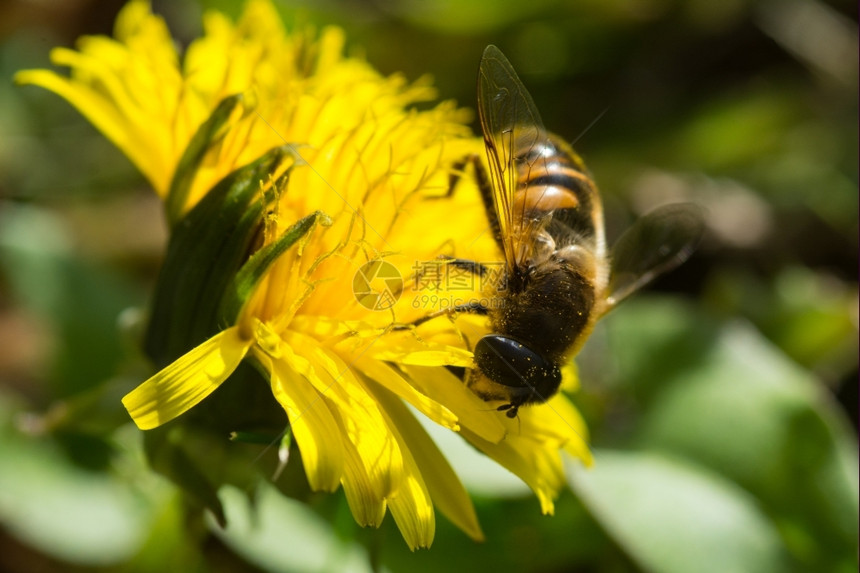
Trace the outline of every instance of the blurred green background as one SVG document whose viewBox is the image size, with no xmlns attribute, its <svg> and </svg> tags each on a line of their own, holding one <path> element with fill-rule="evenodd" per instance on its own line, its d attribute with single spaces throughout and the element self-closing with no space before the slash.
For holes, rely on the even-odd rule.
<svg viewBox="0 0 860 573">
<path fill-rule="evenodd" d="M 488 541 L 475 545 L 440 516 L 433 549 L 410 554 L 389 517 L 379 533 L 358 529 L 339 494 L 293 501 L 264 486 L 253 514 L 240 490 L 221 490 L 230 526 L 224 532 L 210 519 L 196 519 L 170 483 L 146 469 L 139 432 L 130 425 L 118 399 L 151 372 L 137 347 L 140 323 L 163 253 L 166 234 L 159 202 L 127 160 L 59 97 L 39 89 L 11 85 L 16 69 L 48 66 L 48 50 L 85 34 L 109 34 L 122 1 L 72 0 L 48 4 L 11 0 L 0 6 L 0 571 L 411 571 L 459 570 L 528 571 L 857 571 L 858 498 L 857 445 L 858 285 L 858 34 L 855 2 L 804 0 L 632 0 L 372 1 L 276 2 L 287 23 L 338 24 L 347 30 L 350 48 L 385 73 L 433 74 L 441 97 L 473 108 L 477 64 L 485 44 L 494 43 L 506 53 L 531 92 L 548 128 L 574 142 L 604 193 L 610 239 L 637 215 L 664 201 L 693 200 L 708 208 L 708 236 L 696 256 L 604 320 L 578 359 L 584 389 L 574 398 L 591 427 L 598 465 L 589 473 L 571 466 L 570 489 L 557 503 L 556 517 L 540 517 L 537 502 L 522 485 L 446 432 L 437 437 L 473 494 Z M 153 2 L 182 46 L 199 34 L 201 11 L 214 7 L 236 16 L 237 2 Z"/>
</svg>

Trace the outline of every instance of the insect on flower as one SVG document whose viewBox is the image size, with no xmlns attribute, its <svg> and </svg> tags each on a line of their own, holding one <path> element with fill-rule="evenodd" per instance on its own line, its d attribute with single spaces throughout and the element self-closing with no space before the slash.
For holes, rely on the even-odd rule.
<svg viewBox="0 0 860 573">
<path fill-rule="evenodd" d="M 485 401 L 504 401 L 497 409 L 513 419 L 521 406 L 545 402 L 557 392 L 562 379 L 560 366 L 574 357 L 599 319 L 643 285 L 689 258 L 704 231 L 701 208 L 692 204 L 672 204 L 657 209 L 636 221 L 607 252 L 601 198 L 581 159 L 568 144 L 545 130 L 535 104 L 507 59 L 496 46 L 487 46 L 480 64 L 477 91 L 479 116 L 489 165 L 489 177 L 476 155 L 465 161 L 472 161 L 492 232 L 505 258 L 503 276 L 489 287 L 493 305 L 470 304 L 451 311 L 487 314 L 492 332 L 479 339 L 474 348 L 475 368 L 465 374 L 468 386 Z M 459 262 L 483 273 L 480 263 Z M 442 314 L 437 312 L 419 322 Z"/>
</svg>

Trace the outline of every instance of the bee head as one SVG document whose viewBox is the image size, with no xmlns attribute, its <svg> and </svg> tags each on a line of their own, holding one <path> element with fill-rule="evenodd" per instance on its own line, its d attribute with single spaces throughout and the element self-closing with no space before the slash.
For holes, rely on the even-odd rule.
<svg viewBox="0 0 860 573">
<path fill-rule="evenodd" d="M 506 415 L 516 417 L 518 408 L 523 404 L 543 403 L 556 393 L 561 383 L 561 373 L 558 365 L 548 360 L 528 346 L 512 338 L 492 333 L 481 338 L 475 346 L 474 357 L 478 369 L 490 380 L 500 386 L 499 390 L 510 402 L 499 409 L 507 410 Z"/>
</svg>

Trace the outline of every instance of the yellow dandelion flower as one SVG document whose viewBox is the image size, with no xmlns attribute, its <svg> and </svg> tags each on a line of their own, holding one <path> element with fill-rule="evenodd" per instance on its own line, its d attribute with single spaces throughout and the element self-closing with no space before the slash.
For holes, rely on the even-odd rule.
<svg viewBox="0 0 860 573">
<path fill-rule="evenodd" d="M 563 484 L 562 450 L 590 463 L 585 427 L 576 409 L 562 393 L 545 404 L 523 408 L 513 421 L 474 395 L 448 367 L 472 367 L 472 343 L 488 332 L 485 318 L 466 314 L 429 320 L 416 327 L 397 329 L 448 305 L 481 296 L 481 285 L 427 282 L 442 254 L 480 261 L 501 261 L 474 184 L 466 177 L 447 195 L 453 164 L 482 146 L 465 125 L 468 115 L 449 102 L 421 112 L 409 107 L 436 95 L 427 82 L 408 84 L 401 76 L 382 77 L 364 61 L 343 56 L 343 32 L 328 28 L 319 36 L 286 33 L 269 1 L 253 0 L 235 24 L 218 12 L 205 14 L 203 34 L 180 57 L 163 21 L 142 1 L 129 2 L 117 20 L 115 38 L 81 38 L 77 51 L 57 48 L 51 60 L 72 70 L 69 78 L 44 69 L 19 72 L 17 82 L 44 86 L 68 100 L 129 157 L 164 199 L 173 230 L 163 277 L 178 290 L 158 289 L 150 332 L 151 354 L 169 364 L 122 400 L 140 429 L 153 429 L 187 412 L 227 380 L 243 360 L 251 360 L 266 375 L 275 399 L 285 410 L 311 489 L 331 492 L 342 486 L 354 518 L 363 526 L 378 526 L 389 509 L 410 548 L 430 546 L 435 532 L 434 506 L 473 539 L 483 538 L 473 506 L 461 482 L 416 417 L 414 411 L 455 432 L 522 479 L 534 490 L 547 514 Z M 192 325 L 171 319 L 190 308 L 197 313 Z M 217 219 L 225 212 L 238 214 L 232 227 Z M 566 388 L 575 386 L 575 374 L 567 371 Z M 198 244 L 216 259 L 195 255 Z"/>
</svg>

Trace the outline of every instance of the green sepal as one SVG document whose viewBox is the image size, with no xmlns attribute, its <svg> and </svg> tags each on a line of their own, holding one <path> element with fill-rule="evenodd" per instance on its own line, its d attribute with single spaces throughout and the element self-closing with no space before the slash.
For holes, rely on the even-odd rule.
<svg viewBox="0 0 860 573">
<path fill-rule="evenodd" d="M 199 126 L 184 152 L 173 175 L 165 202 L 165 207 L 168 223 L 172 227 L 178 222 L 184 211 L 192 183 L 204 156 L 211 147 L 223 138 L 227 131 L 222 129 L 236 107 L 241 103 L 243 98 L 241 94 L 236 94 L 224 98 L 205 122 Z"/>
<path fill-rule="evenodd" d="M 330 218 L 319 210 L 298 221 L 287 229 L 277 240 L 254 253 L 252 257 L 246 262 L 235 276 L 224 296 L 219 314 L 222 320 L 228 323 L 234 323 L 242 308 L 273 263 L 288 249 L 313 229 L 318 223 L 325 225 L 330 225 Z"/>
<path fill-rule="evenodd" d="M 161 368 L 219 331 L 225 324 L 219 320 L 218 311 L 227 288 L 249 256 L 261 224 L 264 204 L 260 195 L 260 182 L 270 177 L 284 160 L 293 155 L 287 146 L 273 149 L 255 161 L 230 173 L 217 184 L 173 227 L 165 258 L 154 293 L 152 310 L 144 347 L 147 354 L 157 367 Z"/>
</svg>

